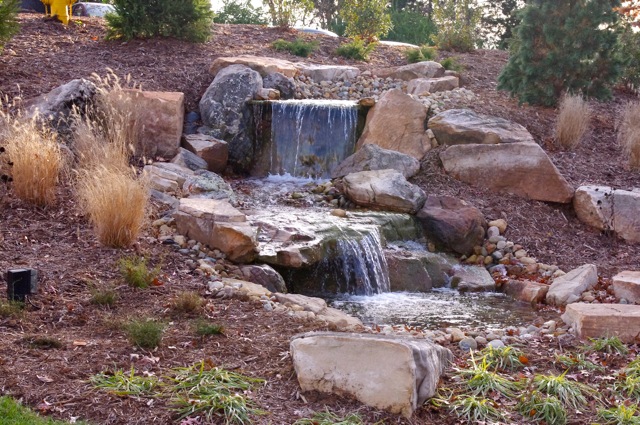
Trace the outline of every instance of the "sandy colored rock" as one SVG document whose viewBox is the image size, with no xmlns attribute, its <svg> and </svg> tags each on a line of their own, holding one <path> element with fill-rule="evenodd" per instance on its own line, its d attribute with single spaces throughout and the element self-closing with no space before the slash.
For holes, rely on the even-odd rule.
<svg viewBox="0 0 640 425">
<path fill-rule="evenodd" d="M 275 58 L 246 55 L 229 57 L 222 57 L 216 58 L 209 68 L 210 74 L 216 76 L 220 70 L 231 65 L 243 65 L 248 67 L 261 74 L 263 77 L 272 73 L 279 73 L 289 77 L 293 77 L 298 73 L 298 69 L 295 64 L 289 61 Z"/>
<path fill-rule="evenodd" d="M 628 301 L 626 302 L 640 304 L 640 271 L 623 271 L 612 277 L 612 283 L 614 294 L 617 299 L 624 299 Z"/>
<path fill-rule="evenodd" d="M 397 413 L 410 417 L 416 409 L 435 394 L 438 381 L 453 357 L 450 351 L 423 339 L 419 340 L 407 337 L 360 334 L 319 332 L 300 335 L 292 338 L 290 348 L 294 366 L 298 380 L 303 391 L 317 391 L 352 396 L 367 405 Z"/>
<path fill-rule="evenodd" d="M 213 248 L 218 249 L 224 253 L 228 259 L 234 262 L 245 263 L 251 262 L 256 258 L 258 253 L 257 230 L 247 223 L 214 222 L 213 226 L 211 230 L 211 235 L 207 245 Z"/>
<path fill-rule="evenodd" d="M 419 78 L 410 80 L 407 86 L 407 93 L 418 96 L 426 96 L 433 93 L 452 90 L 459 87 L 459 79 L 454 76 L 444 76 L 446 77 L 432 78 Z"/>
<path fill-rule="evenodd" d="M 512 279 L 503 285 L 503 291 L 508 295 L 519 301 L 530 303 L 540 303 L 545 300 L 546 295 L 549 289 L 549 285 L 542 284 L 537 282 L 526 280 L 516 280 Z"/>
<path fill-rule="evenodd" d="M 640 335 L 640 305 L 604 304 L 574 303 L 568 305 L 565 312 L 562 316 L 563 321 L 567 324 L 571 326 L 572 331 L 578 336 L 582 338 L 599 338 L 616 336 L 625 343 L 635 343 Z"/>
<path fill-rule="evenodd" d="M 417 174 L 420 169 L 420 164 L 418 160 L 408 155 L 395 151 L 382 148 L 374 144 L 365 144 L 360 149 L 340 163 L 331 173 L 332 178 L 340 178 L 355 172 L 389 169 L 396 170 L 403 174 L 405 178 L 409 178 Z"/>
<path fill-rule="evenodd" d="M 425 130 L 425 123 L 427 116 L 427 108 L 421 103 L 399 90 L 395 89 L 388 91 L 381 96 L 376 105 L 371 108 L 368 114 L 364 131 L 357 143 L 357 149 L 366 144 L 375 144 L 385 149 L 394 150 L 411 156 L 418 160 L 422 159 L 431 148 L 431 144 Z"/>
<path fill-rule="evenodd" d="M 310 78 L 319 84 L 322 81 L 352 80 L 361 74 L 358 68 L 351 66 L 330 65 L 308 64 L 298 64 L 298 68 L 302 74 Z"/>
<path fill-rule="evenodd" d="M 576 214 L 581 221 L 599 230 L 612 230 L 620 237 L 630 242 L 640 242 L 640 207 L 640 192 L 614 189 L 607 186 L 581 186 L 576 191 L 573 204 Z"/>
<path fill-rule="evenodd" d="M 444 151 L 440 155 L 445 171 L 453 177 L 474 186 L 487 188 L 495 191 L 511 193 L 529 199 L 552 202 L 566 203 L 571 202 L 574 191 L 572 187 L 560 173 L 541 147 L 534 143 L 518 143 L 502 144 L 479 144 L 450 146 Z"/>
<path fill-rule="evenodd" d="M 418 78 L 436 78 L 444 76 L 445 70 L 440 63 L 433 61 L 424 61 L 397 67 L 374 69 L 372 74 L 382 78 L 389 78 L 409 81 Z"/>
<path fill-rule="evenodd" d="M 207 163 L 207 170 L 217 173 L 223 172 L 226 167 L 228 158 L 228 146 L 227 142 L 214 138 L 214 137 L 202 134 L 193 134 L 189 135 L 185 135 L 183 144 L 185 148 L 195 154 Z"/>
<path fill-rule="evenodd" d="M 552 283 L 546 296 L 546 303 L 557 306 L 562 306 L 577 302 L 580 298 L 582 293 L 594 287 L 598 281 L 597 267 L 592 264 L 585 264 L 555 279 Z"/>
</svg>

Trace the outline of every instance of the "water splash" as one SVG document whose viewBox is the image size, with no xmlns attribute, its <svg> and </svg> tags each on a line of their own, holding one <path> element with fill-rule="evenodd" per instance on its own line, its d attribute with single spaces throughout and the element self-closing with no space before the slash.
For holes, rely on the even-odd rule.
<svg viewBox="0 0 640 425">
<path fill-rule="evenodd" d="M 355 147 L 358 118 L 358 107 L 355 102 L 343 101 L 308 100 L 304 101 L 272 101 L 271 132 L 270 174 L 290 174 L 297 177 L 328 178 L 332 169 L 353 152 Z"/>
</svg>

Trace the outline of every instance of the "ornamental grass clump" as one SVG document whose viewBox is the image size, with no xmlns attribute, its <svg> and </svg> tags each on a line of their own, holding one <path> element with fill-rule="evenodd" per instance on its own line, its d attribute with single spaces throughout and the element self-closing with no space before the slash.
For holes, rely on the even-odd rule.
<svg viewBox="0 0 640 425">
<path fill-rule="evenodd" d="M 492 365 L 484 357 L 479 364 L 472 358 L 472 367 L 468 369 L 460 369 L 459 374 L 465 381 L 466 385 L 471 391 L 473 395 L 481 395 L 485 396 L 492 392 L 497 392 L 502 394 L 507 397 L 514 397 L 519 388 L 519 384 L 508 379 L 491 370 Z"/>
<path fill-rule="evenodd" d="M 518 411 L 522 414 L 523 417 L 533 422 L 557 425 L 563 425 L 567 423 L 567 412 L 560 400 L 556 397 L 551 395 L 547 396 L 535 392 L 521 400 L 517 407 Z"/>
<path fill-rule="evenodd" d="M 118 369 L 111 373 L 102 372 L 91 377 L 90 380 L 94 387 L 105 390 L 118 396 L 125 396 L 132 395 L 136 396 L 151 395 L 153 390 L 158 386 L 159 380 L 154 376 L 143 376 L 137 375 L 133 365 L 129 372 Z"/>
<path fill-rule="evenodd" d="M 457 398 L 449 406 L 451 411 L 459 418 L 464 420 L 468 423 L 473 424 L 481 422 L 489 423 L 503 420 L 503 416 L 498 409 L 498 405 L 495 401 L 485 398 L 480 398 L 472 395 Z"/>
<path fill-rule="evenodd" d="M 618 130 L 617 139 L 622 148 L 630 167 L 635 170 L 640 169 L 640 118 L 640 103 L 636 102 L 630 102 L 625 107 L 622 113 L 621 119 L 617 126 Z"/>
<path fill-rule="evenodd" d="M 588 103 L 584 100 L 582 96 L 576 95 L 565 94 L 561 101 L 556 126 L 556 143 L 565 150 L 574 150 L 580 143 L 589 126 L 590 110 Z"/>
</svg>

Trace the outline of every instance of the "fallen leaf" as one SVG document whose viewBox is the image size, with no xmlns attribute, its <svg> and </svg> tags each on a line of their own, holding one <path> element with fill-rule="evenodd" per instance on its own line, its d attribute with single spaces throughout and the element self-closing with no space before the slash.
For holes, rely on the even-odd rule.
<svg viewBox="0 0 640 425">
<path fill-rule="evenodd" d="M 74 346 L 86 346 L 88 343 L 86 341 L 80 340 L 74 340 L 73 343 Z"/>
<path fill-rule="evenodd" d="M 54 382 L 55 381 L 46 375 L 36 375 L 36 376 L 41 382 L 48 383 Z"/>
</svg>

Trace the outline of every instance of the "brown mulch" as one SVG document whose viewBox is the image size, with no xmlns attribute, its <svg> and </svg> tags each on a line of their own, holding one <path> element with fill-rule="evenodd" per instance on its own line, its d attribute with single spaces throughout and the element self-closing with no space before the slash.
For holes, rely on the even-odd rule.
<svg viewBox="0 0 640 425">
<path fill-rule="evenodd" d="M 329 408 L 336 413 L 359 411 L 368 423 L 408 424 L 455 423 L 455 419 L 422 409 L 410 420 L 375 411 L 345 398 L 301 393 L 287 351 L 291 335 L 319 328 L 318 324 L 295 320 L 283 313 L 265 313 L 260 305 L 234 300 L 207 299 L 206 317 L 225 328 L 224 335 L 201 339 L 190 330 L 194 317 L 171 313 L 171 300 L 181 291 L 195 291 L 206 297 L 204 280 L 184 265 L 185 257 L 170 247 L 143 238 L 126 252 L 100 247 L 67 186 L 61 188 L 56 206 L 41 210 L 17 201 L 6 185 L 0 183 L 0 270 L 28 266 L 39 270 L 40 293 L 28 306 L 24 319 L 0 318 L 0 393 L 14 396 L 43 413 L 67 420 L 76 416 L 95 424 L 172 424 L 172 413 L 163 400 L 116 396 L 92 389 L 86 380 L 98 371 L 131 368 L 161 376 L 171 368 L 204 360 L 268 381 L 249 396 L 270 414 L 255 418 L 259 424 L 291 424 L 298 418 Z M 198 101 L 212 79 L 206 70 L 213 59 L 224 55 L 253 54 L 300 60 L 294 56 L 273 50 L 270 43 L 279 38 L 293 39 L 300 36 L 297 32 L 256 26 L 215 25 L 212 41 L 199 45 L 173 40 L 104 41 L 104 23 L 98 18 L 79 18 L 66 27 L 35 14 L 20 15 L 22 30 L 0 54 L 0 94 L 27 99 L 46 92 L 74 78 L 88 77 L 93 73 L 104 75 L 108 67 L 120 76 L 128 75 L 145 89 L 185 92 L 187 111 L 196 110 Z M 541 261 L 569 269 L 587 262 L 595 263 L 603 275 L 610 276 L 623 269 L 638 268 L 637 246 L 593 230 L 578 221 L 570 206 L 523 200 L 514 196 L 493 193 L 458 182 L 443 173 L 436 150 L 427 156 L 416 182 L 429 193 L 456 195 L 479 207 L 489 219 L 504 217 L 509 223 L 507 238 L 523 245 Z M 632 97 L 620 91 L 609 103 L 592 102 L 595 117 L 589 136 L 575 152 L 564 152 L 553 147 L 554 109 L 521 105 L 496 88 L 497 76 L 507 59 L 506 52 L 480 51 L 459 56 L 465 67 L 463 84 L 477 94 L 479 100 L 471 106 L 476 111 L 511 119 L 527 127 L 571 184 L 604 184 L 626 189 L 640 186 L 640 175 L 627 169 L 615 139 L 614 128 L 619 109 Z M 161 286 L 136 291 L 121 283 L 116 260 L 127 254 L 147 255 L 153 264 L 162 264 Z M 151 352 L 133 348 L 118 325 L 131 317 L 154 317 L 168 326 L 161 347 Z M 363 68 L 405 64 L 401 49 L 379 46 L 368 63 L 346 60 L 332 55 L 340 40 L 321 36 L 320 50 L 308 62 L 354 65 Z M 90 304 L 90 286 L 115 286 L 120 296 L 115 308 L 107 309 Z M 532 346 L 531 362 L 542 371 L 549 369 L 549 345 Z M 47 350 L 29 345 L 30 337 L 52 336 L 63 344 L 60 348 Z M 0 295 L 6 290 L 6 283 L 0 277 Z M 590 423 L 591 418 L 571 423 Z"/>
</svg>

